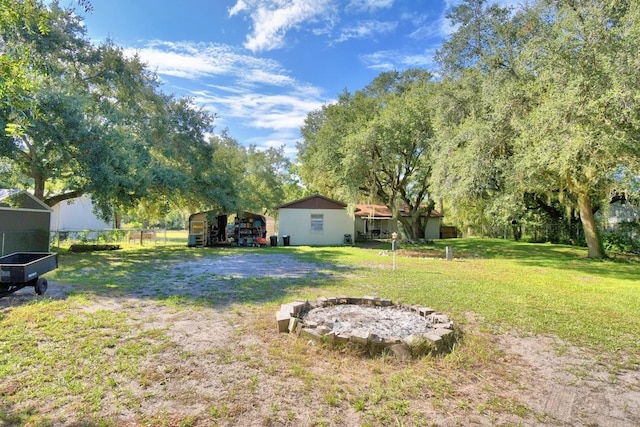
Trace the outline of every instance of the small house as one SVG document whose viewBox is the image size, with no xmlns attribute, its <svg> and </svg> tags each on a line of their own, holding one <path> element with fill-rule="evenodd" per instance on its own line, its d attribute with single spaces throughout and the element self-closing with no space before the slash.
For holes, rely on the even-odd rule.
<svg viewBox="0 0 640 427">
<path fill-rule="evenodd" d="M 368 239 L 391 238 L 392 232 L 399 232 L 399 222 L 394 218 L 390 209 L 386 205 L 363 204 L 357 204 L 354 211 L 344 203 L 317 194 L 275 207 L 279 213 L 279 233 L 282 243 L 294 245 L 333 245 L 352 242 L 353 236 L 360 240 Z M 430 214 L 426 229 L 425 239 L 439 239 L 442 214 L 435 210 Z M 400 215 L 409 215 L 401 209 Z"/>
<path fill-rule="evenodd" d="M 335 245 L 344 243 L 351 240 L 354 232 L 354 218 L 344 203 L 317 194 L 275 207 L 278 212 L 278 229 L 282 244 L 287 245 Z"/>
<path fill-rule="evenodd" d="M 0 189 L 0 255 L 16 252 L 49 252 L 49 238 L 51 209 L 44 203 L 28 192 L 23 190 L 16 190 Z"/>
</svg>

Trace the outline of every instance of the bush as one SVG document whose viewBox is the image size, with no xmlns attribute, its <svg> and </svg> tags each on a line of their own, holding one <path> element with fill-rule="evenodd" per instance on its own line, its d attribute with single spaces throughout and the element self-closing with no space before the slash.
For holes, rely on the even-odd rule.
<svg viewBox="0 0 640 427">
<path fill-rule="evenodd" d="M 104 251 L 118 250 L 122 248 L 118 245 L 96 244 L 74 244 L 69 247 L 69 252 L 81 253 L 81 252 Z"/>
<path fill-rule="evenodd" d="M 640 224 L 636 222 L 622 222 L 617 224 L 615 228 L 604 232 L 602 238 L 605 249 L 609 251 L 613 251 L 636 254 L 640 253 L 640 242 L 638 242 L 638 237 L 640 234 Z"/>
</svg>

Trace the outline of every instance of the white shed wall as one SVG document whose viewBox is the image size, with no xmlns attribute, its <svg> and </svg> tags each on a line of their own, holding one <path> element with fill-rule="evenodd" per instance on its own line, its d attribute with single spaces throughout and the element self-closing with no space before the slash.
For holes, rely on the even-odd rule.
<svg viewBox="0 0 640 427">
<path fill-rule="evenodd" d="M 615 227 L 618 223 L 622 222 L 626 222 L 637 221 L 640 219 L 640 209 L 634 206 L 629 203 L 622 204 L 621 202 L 616 202 L 609 205 L 609 214 L 608 227 Z M 601 214 L 597 217 L 602 218 Z"/>
<path fill-rule="evenodd" d="M 432 217 L 428 220 L 425 234 L 425 238 L 429 240 L 438 239 L 440 238 L 440 232 L 441 218 L 437 217 Z"/>
<path fill-rule="evenodd" d="M 282 237 L 286 235 L 290 236 L 290 245 L 335 245 L 344 243 L 344 235 L 349 234 L 354 235 L 354 219 L 349 215 L 345 209 L 300 209 L 280 208 L 279 213 L 278 224 L 279 244 L 283 244 Z M 323 215 L 323 232 L 311 232 L 311 214 L 316 215 Z"/>
<path fill-rule="evenodd" d="M 56 204 L 52 209 L 50 227 L 51 231 L 80 230 L 97 230 L 112 229 L 111 225 L 98 218 L 93 212 L 93 205 L 89 197 L 72 198 L 72 203 L 65 201 Z"/>
</svg>

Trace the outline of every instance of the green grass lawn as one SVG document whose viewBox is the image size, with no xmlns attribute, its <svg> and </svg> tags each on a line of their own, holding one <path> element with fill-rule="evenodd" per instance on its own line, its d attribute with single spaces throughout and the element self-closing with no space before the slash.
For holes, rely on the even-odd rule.
<svg viewBox="0 0 640 427">
<path fill-rule="evenodd" d="M 185 248 L 186 236 L 173 233 L 165 244 L 132 245 L 123 251 L 60 255 L 60 269 L 53 273 L 52 278 L 83 285 L 77 292 L 93 291 L 125 293 L 147 279 L 149 271 L 173 262 L 251 251 L 265 251 L 290 253 L 308 261 L 348 267 L 346 275 L 340 274 L 329 280 L 307 279 L 285 284 L 286 292 L 269 292 L 273 287 L 273 279 L 250 279 L 251 287 L 261 296 L 257 299 L 247 295 L 236 302 L 280 303 L 295 298 L 309 299 L 328 294 L 376 295 L 398 301 L 431 306 L 463 322 L 467 312 L 482 317 L 488 327 L 504 330 L 514 329 L 523 334 L 552 334 L 577 345 L 612 354 L 622 350 L 634 354 L 640 351 L 640 260 L 624 258 L 595 261 L 586 259 L 586 249 L 560 245 L 523 243 L 494 239 L 462 239 L 439 241 L 432 245 L 401 245 L 396 257 L 397 270 L 392 270 L 393 259 L 389 244 L 370 249 L 355 247 L 283 247 L 254 249 L 238 248 Z M 453 247 L 454 261 L 444 260 L 445 245 Z M 211 303 L 217 304 L 213 295 Z"/>
<path fill-rule="evenodd" d="M 623 258 L 598 261 L 587 260 L 585 249 L 559 245 L 519 243 L 504 240 L 482 239 L 460 239 L 439 242 L 426 246 L 407 246 L 398 250 L 396 272 L 389 268 L 392 263 L 391 252 L 381 257 L 379 249 L 321 249 L 340 262 L 348 264 L 358 272 L 332 286 L 337 294 L 373 294 L 406 302 L 431 306 L 463 321 L 467 312 L 482 317 L 488 327 L 503 331 L 513 329 L 523 334 L 542 334 L 555 335 L 574 344 L 612 355 L 622 352 L 631 355 L 640 354 L 640 261 Z M 454 248 L 454 261 L 444 260 L 446 245 Z M 322 258 L 312 248 L 301 251 L 311 258 Z M 403 256 L 404 251 L 411 252 L 411 257 Z"/>
<path fill-rule="evenodd" d="M 396 270 L 389 242 L 381 242 L 379 247 L 346 247 L 187 248 L 185 233 L 176 233 L 161 242 L 142 245 L 125 244 L 123 250 L 86 253 L 60 252 L 58 269 L 47 274 L 54 288 L 56 280 L 68 287 L 66 298 L 34 297 L 0 309 L 0 402 L 0 425 L 55 425 L 58 418 L 47 414 L 77 411 L 76 419 L 100 419 L 109 400 L 137 412 L 140 425 L 192 425 L 187 418 L 179 422 L 147 418 L 142 409 L 148 397 L 140 397 L 127 384 L 153 384 L 149 364 L 166 363 L 160 356 L 176 346 L 165 329 L 148 327 L 149 319 L 137 316 L 136 299 L 175 310 L 175 315 L 214 308 L 226 312 L 232 323 L 247 318 L 266 347 L 265 353 L 241 343 L 246 330 L 238 326 L 236 347 L 220 350 L 220 364 L 244 364 L 240 371 L 254 372 L 243 391 L 257 390 L 258 378 L 277 376 L 301 381 L 304 387 L 323 396 L 316 425 L 327 425 L 328 412 L 350 408 L 366 412 L 364 425 L 412 424 L 421 418 L 418 407 L 427 399 L 437 409 L 463 413 L 506 412 L 519 417 L 531 413 L 527 406 L 493 390 L 495 379 L 512 375 L 491 343 L 480 335 L 467 333 L 454 357 L 403 366 L 374 361 L 342 360 L 326 353 L 314 354 L 304 345 L 275 335 L 273 315 L 282 302 L 336 295 L 377 296 L 408 303 L 429 306 L 448 315 L 465 330 L 467 325 L 486 334 L 509 332 L 556 337 L 595 355 L 614 372 L 619 369 L 640 369 L 640 260 L 622 256 L 602 261 L 588 260 L 585 248 L 487 239 L 461 239 L 438 241 L 430 245 L 402 245 L 396 254 Z M 206 286 L 220 278 L 171 273 L 178 263 L 254 253 L 282 253 L 318 265 L 322 274 L 295 279 L 272 278 L 226 279 L 225 286 Z M 202 401 L 211 405 L 209 419 L 235 421 L 231 403 Z M 103 301 L 127 300 L 131 310 L 85 309 L 98 296 Z M 284 403 L 274 402 L 272 419 L 294 424 L 295 416 Z M 254 397 L 247 398 L 228 381 L 228 387 L 237 394 L 234 405 L 251 408 Z M 472 386 L 489 390 L 475 401 L 460 391 Z M 358 379 L 349 379 L 354 364 L 370 373 Z M 194 297 L 188 285 L 202 283 L 203 292 Z M 444 260 L 445 246 L 453 246 L 454 260 Z M 184 361 L 197 360 L 203 355 L 181 352 Z M 115 421 L 90 423 L 85 425 L 117 425 Z M 164 375 L 170 375 L 176 369 L 166 365 Z M 47 401 L 42 407 L 32 402 Z"/>
</svg>

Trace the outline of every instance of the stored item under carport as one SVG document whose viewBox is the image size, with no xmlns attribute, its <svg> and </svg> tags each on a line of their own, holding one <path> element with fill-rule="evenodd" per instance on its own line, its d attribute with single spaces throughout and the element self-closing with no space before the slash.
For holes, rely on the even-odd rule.
<svg viewBox="0 0 640 427">
<path fill-rule="evenodd" d="M 6 296 L 27 286 L 33 286 L 36 294 L 41 295 L 45 293 L 49 284 L 46 279 L 39 276 L 58 268 L 58 259 L 56 253 L 42 252 L 16 252 L 5 256 L 0 257 L 0 298 Z"/>
</svg>

